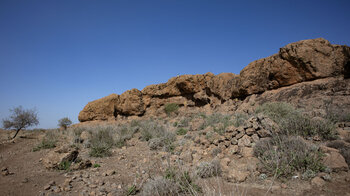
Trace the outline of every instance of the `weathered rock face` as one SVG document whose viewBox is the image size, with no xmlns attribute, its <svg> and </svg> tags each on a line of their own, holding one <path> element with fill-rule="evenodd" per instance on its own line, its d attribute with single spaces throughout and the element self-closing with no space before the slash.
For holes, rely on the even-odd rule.
<svg viewBox="0 0 350 196">
<path fill-rule="evenodd" d="M 290 85 L 305 81 L 339 75 L 344 73 L 344 69 L 350 61 L 349 57 L 350 51 L 348 46 L 331 45 L 326 39 L 318 38 L 320 39 L 306 40 L 290 44 L 280 49 L 279 53 L 270 57 L 258 60 L 251 63 L 241 71 L 240 76 L 242 82 L 240 88 L 248 94 L 253 94 L 263 92 L 267 90 L 274 89 L 284 86 Z"/>
<path fill-rule="evenodd" d="M 127 91 L 120 95 L 112 94 L 106 97 L 88 103 L 79 115 L 79 121 L 104 120 L 113 119 L 119 116 L 130 116 L 155 115 L 157 110 L 167 103 L 176 103 L 181 106 L 196 107 L 200 107 L 205 105 L 216 106 L 233 99 L 238 98 L 242 99 L 253 94 L 262 93 L 266 91 L 307 81 L 318 79 L 343 75 L 343 78 L 350 78 L 350 50 L 349 46 L 332 45 L 326 39 L 318 38 L 319 39 L 305 40 L 290 44 L 280 49 L 279 53 L 253 62 L 243 69 L 239 76 L 232 73 L 224 73 L 217 75 L 210 73 L 199 75 L 184 75 L 172 78 L 166 83 L 147 86 L 141 91 L 134 89 Z"/>
<path fill-rule="evenodd" d="M 107 120 L 112 117 L 115 117 L 116 113 L 115 110 L 116 106 L 120 101 L 120 96 L 116 94 L 112 94 L 110 95 L 105 97 L 88 103 L 80 113 L 78 119 L 79 117 L 79 121 L 84 122 L 82 121 L 102 120 Z"/>
</svg>

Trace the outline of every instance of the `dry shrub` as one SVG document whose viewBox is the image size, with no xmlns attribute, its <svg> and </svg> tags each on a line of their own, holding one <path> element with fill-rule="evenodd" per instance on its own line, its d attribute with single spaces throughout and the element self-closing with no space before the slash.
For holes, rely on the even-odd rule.
<svg viewBox="0 0 350 196">
<path fill-rule="evenodd" d="M 244 125 L 245 121 L 249 119 L 249 115 L 245 113 L 235 113 L 233 116 L 232 124 L 236 127 L 238 127 Z"/>
<path fill-rule="evenodd" d="M 48 149 L 56 147 L 57 139 L 58 135 L 57 131 L 53 130 L 49 130 L 51 131 L 47 131 L 41 142 L 37 146 L 33 148 L 33 151 L 38 151 L 42 149 Z"/>
<path fill-rule="evenodd" d="M 201 162 L 197 168 L 196 167 L 196 172 L 197 176 L 201 177 L 202 178 L 207 178 L 215 176 L 220 176 L 222 172 L 220 164 L 218 160 L 214 160 L 210 162 Z"/>
<path fill-rule="evenodd" d="M 95 127 L 94 131 L 91 131 L 91 136 L 90 143 L 91 147 L 90 152 L 90 156 L 97 157 L 101 157 L 108 156 L 111 154 L 110 150 L 114 144 L 114 141 L 112 133 L 112 128 L 107 126 L 97 126 L 99 127 Z"/>
<path fill-rule="evenodd" d="M 179 195 L 180 190 L 176 183 L 169 179 L 167 179 L 163 177 L 157 177 L 159 178 L 151 179 L 144 184 L 142 191 L 142 195 L 147 196 L 175 196 Z"/>
<path fill-rule="evenodd" d="M 282 177 L 288 177 L 294 175 L 298 172 L 304 173 L 312 171 L 310 172 L 316 173 L 324 170 L 324 167 L 321 160 L 322 160 L 323 154 L 319 151 L 317 146 L 309 144 L 302 138 L 298 136 L 275 135 L 271 138 L 261 140 L 255 145 L 254 150 L 254 155 L 260 159 L 262 166 L 262 172 L 264 172 L 271 176 Z"/>
<path fill-rule="evenodd" d="M 262 113 L 266 115 L 278 124 L 281 132 L 281 134 L 288 135 L 297 135 L 305 137 L 311 137 L 317 135 L 324 139 L 336 139 L 335 132 L 335 125 L 332 121 L 325 119 L 326 120 L 313 119 L 305 114 L 300 110 L 295 109 L 292 105 L 282 102 L 270 102 L 262 105 L 257 108 L 256 113 Z"/>
<path fill-rule="evenodd" d="M 214 128 L 214 131 L 220 134 L 226 133 L 225 132 L 225 130 L 226 128 L 234 123 L 231 118 L 232 116 L 218 113 L 214 113 L 214 114 L 207 116 L 203 116 L 204 122 L 201 126 L 200 129 L 204 129 L 210 126 Z"/>
<path fill-rule="evenodd" d="M 141 123 L 140 122 L 139 129 L 141 133 L 141 140 L 148 141 L 148 145 L 152 150 L 163 149 L 166 151 L 172 151 L 174 147 L 173 143 L 176 139 L 176 135 L 166 130 L 165 127 L 156 122 L 149 120 L 151 121 L 145 121 Z"/>
</svg>

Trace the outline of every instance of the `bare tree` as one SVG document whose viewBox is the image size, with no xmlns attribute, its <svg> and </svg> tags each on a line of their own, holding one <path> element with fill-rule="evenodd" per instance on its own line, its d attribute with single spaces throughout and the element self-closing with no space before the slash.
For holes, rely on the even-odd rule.
<svg viewBox="0 0 350 196">
<path fill-rule="evenodd" d="M 10 109 L 10 111 L 12 114 L 8 119 L 4 119 L 2 120 L 3 128 L 6 129 L 14 128 L 16 131 L 16 132 L 12 139 L 15 138 L 20 130 L 34 125 L 38 125 L 39 123 L 38 116 L 37 118 L 37 113 L 35 109 L 29 109 L 25 110 L 22 106 L 20 106 L 12 109 Z"/>
<path fill-rule="evenodd" d="M 57 122 L 59 122 L 58 126 L 63 127 L 61 128 L 67 129 L 68 126 L 72 124 L 72 121 L 67 117 L 65 117 L 61 119 Z"/>
</svg>

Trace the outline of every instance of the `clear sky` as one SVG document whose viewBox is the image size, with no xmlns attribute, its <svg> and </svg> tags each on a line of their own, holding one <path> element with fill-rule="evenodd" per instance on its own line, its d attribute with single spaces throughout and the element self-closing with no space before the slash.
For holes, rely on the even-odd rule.
<svg viewBox="0 0 350 196">
<path fill-rule="evenodd" d="M 279 48 L 289 43 L 301 40 L 322 37 L 335 44 L 350 45 L 350 1 L 346 0 L 259 0 L 253 1 L 213 0 L 71 0 L 0 0 L 0 120 L 10 115 L 8 109 L 21 105 L 25 108 L 37 108 L 41 128 L 56 128 L 58 119 L 68 116 L 76 124 L 78 114 L 88 102 L 115 93 L 120 94 L 131 88 L 143 89 L 147 85 L 166 82 L 169 78 L 183 74 L 194 74 L 232 72 L 237 74 L 252 61 L 277 53 Z"/>
</svg>

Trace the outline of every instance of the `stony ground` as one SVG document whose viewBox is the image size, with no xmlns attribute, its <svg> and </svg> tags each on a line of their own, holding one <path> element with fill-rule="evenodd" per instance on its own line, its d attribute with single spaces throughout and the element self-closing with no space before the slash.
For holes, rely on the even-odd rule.
<svg viewBox="0 0 350 196">
<path fill-rule="evenodd" d="M 0 195 L 133 195 L 131 194 L 142 195 L 142 189 L 149 179 L 153 179 L 163 175 L 169 166 L 177 166 L 183 170 L 195 171 L 196 166 L 201 162 L 213 160 L 219 160 L 223 172 L 219 177 L 202 178 L 196 177 L 196 184 L 203 188 L 197 195 L 333 195 L 350 195 L 350 171 L 341 171 L 329 173 L 326 181 L 322 173 L 310 180 L 292 179 L 276 180 L 271 177 L 262 179 L 257 167 L 259 160 L 252 155 L 252 147 L 254 143 L 254 137 L 258 140 L 268 135 L 265 129 L 255 122 L 253 117 L 250 125 L 229 131 L 224 135 L 214 135 L 209 138 L 202 136 L 202 132 L 213 132 L 208 128 L 202 131 L 196 130 L 197 120 L 192 120 L 187 127 L 194 130 L 184 135 L 176 135 L 176 148 L 169 152 L 162 149 L 155 149 L 151 150 L 149 142 L 141 140 L 140 133 L 136 133 L 132 138 L 127 140 L 126 144 L 121 148 L 113 147 L 110 156 L 99 158 L 89 156 L 89 148 L 82 147 L 84 143 L 79 146 L 79 157 L 92 163 L 91 167 L 77 166 L 77 170 L 66 170 L 48 169 L 54 160 L 48 160 L 49 155 L 61 156 L 60 151 L 68 146 L 70 153 L 73 135 L 59 130 L 45 130 L 23 131 L 14 141 L 7 138 L 14 132 L 1 130 L 0 157 L 1 172 L 0 181 Z M 56 136 L 61 138 L 54 149 L 43 149 L 32 152 L 49 131 L 59 132 Z M 182 122 L 180 118 L 165 121 L 172 125 L 176 122 Z M 348 134 L 348 128 L 341 128 L 342 134 Z M 176 131 L 177 127 L 168 127 L 169 130 Z M 229 137 L 231 142 L 226 142 Z"/>
</svg>

